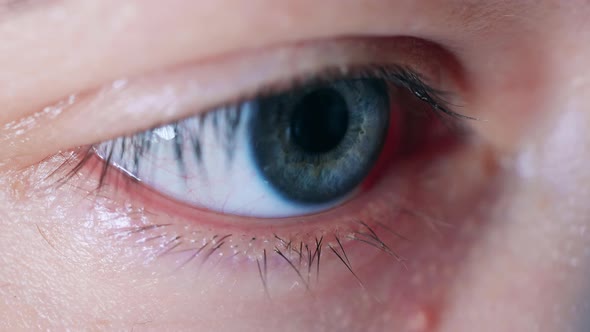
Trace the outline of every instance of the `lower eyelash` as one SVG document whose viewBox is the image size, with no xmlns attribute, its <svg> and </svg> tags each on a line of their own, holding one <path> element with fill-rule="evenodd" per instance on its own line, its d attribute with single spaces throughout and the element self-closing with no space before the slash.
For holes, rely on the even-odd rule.
<svg viewBox="0 0 590 332">
<path fill-rule="evenodd" d="M 342 265 L 344 271 L 350 274 L 358 283 L 362 290 L 366 290 L 365 283 L 356 271 L 357 265 L 362 265 L 366 263 L 358 260 L 352 261 L 345 246 L 350 242 L 356 242 L 391 257 L 391 263 L 405 265 L 406 259 L 400 256 L 384 238 L 395 239 L 406 242 L 411 241 L 394 231 L 386 225 L 379 222 L 373 228 L 361 220 L 350 223 L 355 226 L 345 234 L 341 234 L 335 231 L 315 236 L 306 240 L 294 240 L 273 234 L 276 243 L 271 249 L 263 248 L 256 252 L 250 252 L 257 241 L 266 241 L 253 236 L 248 244 L 251 248 L 244 250 L 231 244 L 232 234 L 216 234 L 204 242 L 195 243 L 190 241 L 190 236 L 177 234 L 169 231 L 171 224 L 166 224 L 143 226 L 113 230 L 112 235 L 119 239 L 130 239 L 139 245 L 143 245 L 148 242 L 159 241 L 159 249 L 150 259 L 157 259 L 164 256 L 184 255 L 178 262 L 175 269 L 181 269 L 190 264 L 196 264 L 202 267 L 210 261 L 213 266 L 223 259 L 235 259 L 239 255 L 247 257 L 248 264 L 252 264 L 258 272 L 261 288 L 271 298 L 273 289 L 269 289 L 268 281 L 272 276 L 273 268 L 269 269 L 270 265 L 284 265 L 292 274 L 293 278 L 298 280 L 307 292 L 314 291 L 314 284 L 320 282 L 322 262 L 331 257 L 335 261 Z M 405 211 L 401 209 L 400 213 L 416 214 L 411 211 Z"/>
<path fill-rule="evenodd" d="M 373 254 L 388 255 L 392 266 L 399 265 L 402 272 L 407 261 L 398 250 L 400 246 L 415 246 L 420 239 L 412 233 L 416 227 L 429 231 L 436 231 L 437 227 L 448 224 L 438 221 L 421 207 L 419 211 L 404 203 L 406 197 L 389 198 L 390 209 L 396 213 L 383 212 L 381 216 L 343 220 L 336 228 L 326 227 L 323 231 L 270 233 L 263 237 L 257 231 L 246 241 L 240 241 L 248 234 L 230 231 L 215 231 L 207 237 L 199 231 L 193 232 L 181 225 L 174 222 L 155 224 L 140 223 L 136 226 L 124 228 L 113 228 L 107 232 L 117 243 L 135 243 L 137 249 L 145 252 L 144 264 L 154 261 L 169 261 L 174 259 L 170 272 L 195 267 L 210 271 L 224 261 L 231 262 L 232 266 L 245 266 L 256 274 L 261 292 L 266 293 L 271 299 L 283 292 L 283 288 L 277 285 L 277 278 L 283 278 L 286 270 L 292 281 L 301 285 L 301 291 L 312 294 L 320 288 L 319 283 L 326 282 L 332 278 L 326 271 L 334 271 L 334 266 L 339 266 L 338 271 L 357 281 L 360 291 L 372 295 L 368 290 L 367 275 L 363 273 L 365 266 L 371 265 Z M 93 167 L 107 167 L 92 151 L 91 146 L 63 156 L 62 171 L 68 172 L 69 183 L 76 186 L 74 178 L 86 177 Z M 99 195 L 100 190 L 108 186 L 117 191 L 123 189 L 126 183 L 135 184 L 136 180 L 118 172 L 99 177 L 104 183 L 89 193 L 89 198 L 115 200 L 112 194 Z M 400 219 L 408 218 L 422 225 L 411 228 L 400 227 Z M 73 171 L 72 165 L 88 165 L 94 162 L 90 169 Z M 366 251 L 375 253 L 367 255 L 356 255 L 357 250 L 359 244 Z M 395 219 L 396 230 L 382 216 Z M 52 175 L 63 179 L 59 172 Z M 352 252 L 348 247 L 354 244 Z M 104 173 L 104 169 L 95 170 Z"/>
<path fill-rule="evenodd" d="M 411 262 L 398 251 L 398 247 L 407 245 L 414 246 L 419 239 L 399 225 L 400 219 L 408 218 L 411 223 L 419 222 L 422 229 L 431 232 L 436 232 L 438 228 L 448 224 L 432 216 L 422 209 L 418 211 L 404 203 L 404 198 L 400 197 L 391 209 L 397 212 L 389 217 L 396 220 L 396 230 L 382 217 L 376 216 L 374 221 L 363 218 L 349 220 L 341 223 L 338 229 L 330 229 L 314 234 L 294 234 L 288 237 L 277 233 L 271 233 L 266 237 L 252 236 L 241 246 L 234 245 L 236 238 L 248 235 L 229 232 L 216 232 L 204 239 L 201 233 L 188 231 L 183 227 L 174 223 L 146 224 L 121 228 L 113 227 L 106 234 L 118 243 L 135 243 L 136 249 L 142 251 L 147 247 L 152 248 L 145 252 L 144 264 L 171 258 L 177 258 L 170 267 L 170 272 L 194 267 L 210 270 L 220 266 L 222 261 L 231 262 L 232 266 L 248 266 L 249 270 L 254 271 L 259 281 L 260 292 L 265 293 L 270 298 L 278 296 L 284 289 L 276 286 L 277 278 L 283 278 L 286 270 L 292 281 L 301 284 L 300 291 L 313 294 L 319 289 L 319 284 L 333 279 L 325 274 L 338 264 L 340 273 L 347 275 L 358 283 L 360 291 L 372 296 L 366 277 L 361 270 L 372 261 L 364 255 L 350 255 L 359 249 L 350 250 L 349 245 L 354 244 L 360 245 L 366 250 L 388 256 L 392 266 L 399 265 L 401 271 L 406 270 L 405 264 Z M 83 158 L 85 151 L 81 149 L 77 155 L 73 153 L 63 156 L 62 167 L 76 162 L 76 158 Z M 98 201 L 106 199 L 113 200 L 112 194 L 105 197 L 93 191 L 88 198 Z M 77 172 L 69 183 L 74 186 L 74 179 L 85 175 Z M 125 176 L 119 176 L 123 182 L 130 179 Z M 120 182 L 112 188 L 122 188 Z M 71 171 L 64 167 L 61 171 Z"/>
<path fill-rule="evenodd" d="M 217 233 L 205 239 L 197 235 L 174 230 L 174 224 L 160 224 L 113 230 L 112 235 L 118 239 L 129 239 L 140 245 L 147 243 L 155 244 L 158 249 L 147 257 L 148 261 L 163 256 L 179 255 L 184 257 L 175 268 L 182 268 L 190 264 L 205 265 L 216 257 L 220 259 L 245 258 L 248 264 L 252 264 L 259 275 L 261 286 L 268 295 L 273 296 L 268 282 L 272 276 L 268 269 L 270 265 L 282 265 L 292 272 L 295 279 L 298 279 L 307 291 L 313 290 L 312 280 L 319 282 L 321 267 L 329 256 L 336 262 L 365 288 L 362 278 L 357 271 L 357 266 L 367 262 L 352 260 L 346 247 L 348 243 L 354 242 L 390 256 L 394 263 L 404 264 L 405 260 L 393 249 L 393 238 L 407 242 L 407 238 L 392 230 L 380 220 L 361 220 L 347 221 L 347 226 L 342 226 L 338 229 L 310 236 L 294 236 L 288 239 L 273 233 L 273 239 L 253 236 L 246 249 L 231 244 L 235 235 L 228 233 Z M 365 78 L 381 78 L 409 90 L 416 98 L 429 105 L 436 116 L 445 116 L 455 119 L 471 119 L 450 110 L 442 100 L 444 94 L 433 89 L 422 80 L 418 74 L 408 69 L 396 67 L 391 68 L 374 67 L 356 73 L 354 77 Z M 150 149 L 150 139 L 157 129 L 152 129 L 143 133 L 110 141 L 111 146 L 102 156 L 103 160 L 94 164 L 93 167 L 100 167 L 95 195 L 105 186 L 108 177 L 126 169 L 111 166 L 110 162 L 115 150 L 112 146 L 134 147 L 135 151 L 134 166 L 138 167 L 141 154 Z M 80 148 L 67 157 L 65 161 L 53 175 L 60 176 L 57 182 L 60 186 L 69 183 L 72 178 L 77 177 L 86 166 L 93 161 L 98 161 L 96 146 Z M 211 121 L 217 129 L 218 138 L 227 142 L 227 153 L 231 159 L 233 132 L 242 119 L 239 107 L 235 107 L 232 112 L 219 112 L 226 117 L 221 117 L 214 112 L 208 112 L 197 118 L 202 122 Z M 139 181 L 130 171 L 124 176 L 115 176 L 119 180 L 112 183 L 115 190 L 126 183 L 135 183 Z M 197 160 L 202 158 L 202 145 L 195 134 L 190 141 Z M 415 218 L 427 222 L 431 218 L 398 205 L 398 212 L 410 214 Z M 184 131 L 180 123 L 171 125 L 177 138 L 192 134 Z M 180 165 L 187 156 L 183 155 L 180 141 L 177 141 L 177 158 Z M 320 81 L 331 80 L 329 73 Z"/>
</svg>

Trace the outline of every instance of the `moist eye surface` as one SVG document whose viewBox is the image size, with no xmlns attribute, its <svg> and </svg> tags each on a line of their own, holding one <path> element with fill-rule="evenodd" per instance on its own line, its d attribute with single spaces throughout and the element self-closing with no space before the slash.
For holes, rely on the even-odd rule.
<svg viewBox="0 0 590 332">
<path fill-rule="evenodd" d="M 389 114 L 388 92 L 384 83 L 373 80 L 341 80 L 334 83 L 300 89 L 262 100 L 254 106 L 250 134 L 251 148 L 257 168 L 272 187 L 288 200 L 305 204 L 319 204 L 328 203 L 343 197 L 361 183 L 370 170 L 379 154 L 387 133 Z"/>
<path fill-rule="evenodd" d="M 119 138 L 93 146 L 94 150 L 105 162 L 160 194 L 188 206 L 230 215 L 260 218 L 282 218 L 308 215 L 332 209 L 355 197 L 364 188 L 370 187 L 385 169 L 386 163 L 400 151 L 401 146 L 412 145 L 412 136 L 425 135 L 421 130 L 414 130 L 418 123 L 405 115 L 415 112 L 436 111 L 452 115 L 456 114 L 442 107 L 432 96 L 436 92 L 421 80 L 419 74 L 408 69 L 394 66 L 390 67 L 371 67 L 342 74 L 327 71 L 326 76 L 294 83 L 291 88 L 280 92 L 264 93 L 245 101 L 217 108 L 186 119 L 129 136 Z M 412 103 L 406 98 L 414 98 Z"/>
</svg>

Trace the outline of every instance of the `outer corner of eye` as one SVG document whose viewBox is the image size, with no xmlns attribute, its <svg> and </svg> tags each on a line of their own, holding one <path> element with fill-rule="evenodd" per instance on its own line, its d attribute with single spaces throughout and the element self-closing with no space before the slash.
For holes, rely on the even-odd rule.
<svg viewBox="0 0 590 332">
<path fill-rule="evenodd" d="M 392 85 L 385 79 L 376 77 L 352 78 L 343 77 L 316 84 L 307 84 L 275 95 L 257 98 L 231 107 L 226 107 L 127 137 L 123 137 L 98 145 L 95 150 L 104 160 L 162 194 L 190 206 L 232 215 L 261 218 L 286 218 L 322 212 L 343 204 L 360 193 L 383 172 L 385 164 L 406 144 L 404 133 L 416 123 L 405 121 L 407 111 L 392 92 Z"/>
</svg>

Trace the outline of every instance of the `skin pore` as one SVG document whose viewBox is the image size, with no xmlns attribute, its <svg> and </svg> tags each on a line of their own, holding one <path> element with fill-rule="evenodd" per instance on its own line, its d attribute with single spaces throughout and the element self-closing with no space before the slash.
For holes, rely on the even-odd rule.
<svg viewBox="0 0 590 332">
<path fill-rule="evenodd" d="M 589 6 L 585 1 L 369 0 L 364 1 L 318 0 L 187 1 L 123 0 L 80 1 L 0 2 L 0 181 L 0 330 L 136 330 L 265 331 L 588 331 L 590 307 L 590 237 L 586 229 L 590 226 L 590 130 L 590 45 Z M 237 217 L 200 214 L 131 183 L 118 187 L 122 174 L 111 173 L 99 193 L 93 190 L 99 181 L 100 161 L 95 158 L 64 185 L 54 179 L 74 168 L 78 149 L 201 113 L 272 82 L 342 64 L 385 60 L 417 68 L 449 94 L 458 112 L 477 119 L 465 121 L 470 137 L 433 160 L 408 162 L 365 193 L 322 216 L 304 216 L 295 224 L 231 223 Z M 322 248 L 321 264 L 309 279 L 272 252 L 277 246 L 290 252 L 276 237 Z M 332 230 L 368 232 L 357 220 L 366 220 L 369 226 L 388 222 L 376 232 L 391 251 L 359 246 L 354 240 L 338 246 Z M 210 256 L 183 264 L 204 239 L 210 239 Z M 187 240 L 169 252 L 166 242 L 180 235 Z M 391 203 L 400 196 L 397 188 L 407 188 L 404 204 Z M 246 254 L 229 249 L 254 243 Z"/>
</svg>

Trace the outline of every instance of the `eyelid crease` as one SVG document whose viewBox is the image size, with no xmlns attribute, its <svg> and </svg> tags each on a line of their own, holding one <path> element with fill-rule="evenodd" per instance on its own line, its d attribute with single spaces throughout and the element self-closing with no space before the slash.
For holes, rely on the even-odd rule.
<svg viewBox="0 0 590 332">
<path fill-rule="evenodd" d="M 454 97 L 450 91 L 445 91 L 435 88 L 429 80 L 419 73 L 411 68 L 406 66 L 396 65 L 389 65 L 370 64 L 352 67 L 328 68 L 318 73 L 296 76 L 288 81 L 261 87 L 258 91 L 248 94 L 239 96 L 233 101 L 220 106 L 211 108 L 203 113 L 230 106 L 242 103 L 252 99 L 267 97 L 276 94 L 282 93 L 288 90 L 300 88 L 309 85 L 321 85 L 332 81 L 344 79 L 381 79 L 387 82 L 406 89 L 419 99 L 428 104 L 435 110 L 439 111 L 453 118 L 475 120 L 475 118 L 469 116 L 458 112 L 453 109 L 459 105 L 452 105 L 448 100 Z"/>
<path fill-rule="evenodd" d="M 320 72 L 342 75 L 356 68 L 376 66 L 411 69 L 417 79 L 427 80 L 429 84 L 420 84 L 422 92 L 447 91 L 457 89 L 456 70 L 448 70 L 449 54 L 436 45 L 409 37 L 352 37 L 335 40 L 319 40 L 281 46 L 268 50 L 255 50 L 189 66 L 185 65 L 128 79 L 124 78 L 110 83 L 97 91 L 75 95 L 75 103 L 53 118 L 35 115 L 35 125 L 21 136 L 26 137 L 19 148 L 29 151 L 27 163 L 37 162 L 45 156 L 110 139 L 163 125 L 226 104 L 230 101 L 239 101 L 262 91 L 272 92 L 289 85 L 285 83 L 319 76 L 313 74 Z M 447 97 L 459 97 L 445 92 L 436 103 L 441 106 Z M 10 152 L 0 152 L 0 157 L 11 158 Z M 236 91 L 241 91 L 242 98 L 236 98 Z M 6 138 L 10 139 L 15 133 L 7 133 Z M 437 89 L 423 89 L 429 86 L 437 86 Z M 441 78 L 445 85 L 438 87 Z M 42 139 L 45 145 L 35 144 Z"/>
</svg>

